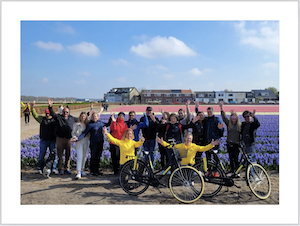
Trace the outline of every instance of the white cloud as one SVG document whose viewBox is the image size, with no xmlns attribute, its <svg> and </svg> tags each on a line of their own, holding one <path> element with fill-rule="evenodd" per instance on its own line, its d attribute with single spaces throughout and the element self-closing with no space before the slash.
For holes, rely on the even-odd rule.
<svg viewBox="0 0 300 226">
<path fill-rule="evenodd" d="M 204 72 L 210 72 L 214 71 L 214 70 L 210 68 L 206 68 L 205 67 Z"/>
<path fill-rule="evenodd" d="M 33 44 L 37 45 L 40 48 L 48 50 L 52 50 L 59 51 L 63 50 L 65 48 L 61 45 L 63 44 L 58 43 L 54 43 L 50 41 L 48 42 L 38 41 Z"/>
<path fill-rule="evenodd" d="M 100 51 L 98 47 L 95 44 L 86 42 L 82 42 L 80 43 L 75 45 L 69 46 L 67 46 L 68 49 L 74 52 L 80 53 L 84 55 L 91 56 L 96 56 L 100 55 Z"/>
<path fill-rule="evenodd" d="M 75 30 L 70 25 L 66 25 L 61 23 L 56 23 L 56 27 L 55 30 L 62 33 L 73 34 L 75 34 Z"/>
<path fill-rule="evenodd" d="M 143 44 L 139 44 L 138 46 L 132 46 L 130 50 L 140 56 L 148 58 L 166 57 L 171 56 L 193 56 L 197 55 L 197 53 L 191 49 L 183 42 L 171 36 L 167 38 L 168 37 L 162 37 L 158 36 L 153 38 L 148 42 L 144 42 Z"/>
<path fill-rule="evenodd" d="M 91 73 L 86 71 L 85 71 L 78 72 L 79 75 L 88 76 L 92 75 L 91 74 Z"/>
<path fill-rule="evenodd" d="M 121 65 L 119 64 L 128 65 L 129 63 L 129 62 L 123 59 L 119 58 L 118 60 L 114 60 L 113 63 L 115 65 Z"/>
<path fill-rule="evenodd" d="M 83 79 L 77 81 L 73 81 L 73 83 L 78 84 L 85 84 L 87 82 Z"/>
<path fill-rule="evenodd" d="M 164 66 L 160 65 L 156 65 L 156 68 L 162 70 L 168 70 L 168 68 Z"/>
<path fill-rule="evenodd" d="M 194 68 L 188 71 L 188 72 L 196 76 L 198 76 L 202 74 L 202 73 L 198 68 Z"/>
<path fill-rule="evenodd" d="M 114 79 L 118 82 L 123 83 L 127 81 L 127 78 L 125 77 L 119 77 L 116 79 Z"/>
<path fill-rule="evenodd" d="M 175 78 L 175 76 L 171 74 L 163 74 L 162 77 L 166 79 L 171 79 Z"/>
<path fill-rule="evenodd" d="M 266 63 L 262 65 L 264 68 L 271 69 L 278 69 L 278 64 L 273 62 L 270 62 Z"/>
<path fill-rule="evenodd" d="M 257 26 L 255 30 L 253 29 L 246 29 L 246 24 L 243 20 L 243 22 L 235 23 L 234 26 L 236 30 L 240 36 L 240 43 L 243 44 L 248 45 L 277 54 L 279 53 L 279 30 L 278 23 L 276 22 L 265 22 L 259 23 L 258 28 Z"/>
<path fill-rule="evenodd" d="M 44 82 L 42 83 L 48 83 L 48 79 L 44 77 L 42 81 Z"/>
</svg>

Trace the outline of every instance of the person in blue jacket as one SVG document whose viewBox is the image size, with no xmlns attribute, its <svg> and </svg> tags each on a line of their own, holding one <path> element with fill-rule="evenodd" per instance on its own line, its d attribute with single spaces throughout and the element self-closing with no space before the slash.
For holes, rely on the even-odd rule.
<svg viewBox="0 0 300 226">
<path fill-rule="evenodd" d="M 91 117 L 91 121 L 87 124 L 86 128 L 81 134 L 78 138 L 76 137 L 72 139 L 73 142 L 78 141 L 85 137 L 89 132 L 90 134 L 90 147 L 91 151 L 90 168 L 90 175 L 94 176 L 98 176 L 103 174 L 103 173 L 99 171 L 100 163 L 100 159 L 103 149 L 104 138 L 103 135 L 103 127 L 108 125 L 103 122 L 99 120 L 99 115 L 95 112 L 94 112 Z"/>
</svg>

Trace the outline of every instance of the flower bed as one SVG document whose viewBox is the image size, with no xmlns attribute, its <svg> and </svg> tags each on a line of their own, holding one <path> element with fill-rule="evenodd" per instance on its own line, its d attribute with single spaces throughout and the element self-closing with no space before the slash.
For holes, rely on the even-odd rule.
<svg viewBox="0 0 300 226">
<path fill-rule="evenodd" d="M 279 169 L 279 115 L 258 115 L 257 117 L 261 125 L 257 130 L 256 147 L 256 152 L 254 155 L 254 160 L 263 166 L 267 169 Z M 36 135 L 21 141 L 21 166 L 37 166 L 39 151 L 39 135 Z M 107 167 L 111 165 L 111 155 L 109 151 L 109 143 L 107 138 L 105 136 L 105 140 L 103 148 L 103 152 L 101 158 L 101 167 Z M 226 150 L 226 139 L 227 133 L 225 128 L 224 136 L 220 140 L 220 150 L 219 157 L 228 168 L 229 165 L 229 159 L 228 154 Z M 71 165 L 73 168 L 76 164 L 77 156 L 76 150 L 74 149 L 75 145 L 74 143 L 71 150 Z M 155 159 L 157 168 L 160 166 L 160 154 L 158 150 L 158 146 L 156 144 Z M 110 115 L 101 115 L 101 121 L 107 122 Z M 138 152 L 138 156 L 143 156 L 142 151 L 143 147 L 141 146 Z M 87 157 L 88 161 L 86 167 L 88 167 L 90 156 L 90 150 L 88 150 Z M 139 120 L 142 115 L 138 115 L 135 117 Z M 49 150 L 48 150 L 45 157 L 49 154 Z M 124 119 L 127 120 L 128 116 Z"/>
</svg>

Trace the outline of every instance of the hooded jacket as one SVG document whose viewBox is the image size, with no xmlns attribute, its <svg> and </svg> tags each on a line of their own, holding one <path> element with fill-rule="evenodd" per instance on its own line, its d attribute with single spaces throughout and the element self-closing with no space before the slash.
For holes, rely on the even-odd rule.
<svg viewBox="0 0 300 226">
<path fill-rule="evenodd" d="M 111 135 L 115 138 L 120 139 L 118 140 L 122 140 L 123 135 L 124 133 L 128 128 L 128 127 L 124 120 L 122 119 L 117 118 L 116 121 L 113 121 L 110 126 Z"/>
</svg>

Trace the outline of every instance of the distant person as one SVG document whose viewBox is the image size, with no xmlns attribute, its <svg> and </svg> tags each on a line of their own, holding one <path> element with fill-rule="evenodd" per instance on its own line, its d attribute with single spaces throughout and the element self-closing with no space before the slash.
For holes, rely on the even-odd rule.
<svg viewBox="0 0 300 226">
<path fill-rule="evenodd" d="M 119 112 L 117 119 L 114 118 L 114 113 L 112 116 L 112 122 L 110 126 L 111 135 L 115 138 L 119 140 L 122 140 L 123 135 L 128 128 L 128 127 L 124 120 L 125 116 L 125 113 L 123 112 Z M 110 149 L 109 149 L 111 153 L 114 175 L 118 175 L 120 164 L 120 147 L 111 142 L 110 143 Z"/>
<path fill-rule="evenodd" d="M 62 114 L 64 108 L 63 105 L 59 105 L 58 109 L 58 113 L 61 114 Z"/>
<path fill-rule="evenodd" d="M 30 106 L 27 102 L 26 105 L 22 102 L 21 101 L 21 105 L 25 108 L 23 112 L 25 117 L 25 125 L 29 125 L 31 111 Z"/>
<path fill-rule="evenodd" d="M 54 112 L 52 107 L 53 103 L 53 100 L 49 99 L 48 98 L 48 102 L 50 114 L 56 121 L 57 131 L 56 136 L 57 134 L 56 140 L 58 160 L 58 170 L 60 175 L 67 174 L 71 174 L 70 167 L 71 142 L 73 125 L 78 119 L 78 118 L 71 116 L 67 107 L 65 107 L 61 115 Z M 62 171 L 63 159 L 63 152 L 65 149 L 65 155 L 64 172 Z"/>
<path fill-rule="evenodd" d="M 80 140 L 81 141 L 76 142 L 76 144 L 75 148 L 77 152 L 77 160 L 76 165 L 77 173 L 75 177 L 75 179 L 80 179 L 81 177 L 86 175 L 84 171 L 85 164 L 86 160 L 86 154 L 88 150 L 89 146 L 89 136 L 85 136 L 85 137 Z M 78 120 L 73 126 L 72 134 L 72 138 L 74 138 L 79 137 L 84 130 L 85 130 L 88 123 L 88 120 L 87 115 L 85 112 L 81 112 Z"/>
<path fill-rule="evenodd" d="M 169 161 L 166 150 L 166 147 L 162 146 L 159 142 L 158 144 L 160 155 L 161 165 L 162 169 L 168 162 Z M 169 116 L 170 116 L 169 112 L 163 111 L 161 108 L 160 111 L 162 114 L 162 116 L 160 120 L 159 121 L 160 124 L 165 124 L 169 122 Z M 166 132 L 166 128 L 165 127 L 161 127 L 158 132 L 158 137 L 164 137 Z"/>
<path fill-rule="evenodd" d="M 260 126 L 260 124 L 258 120 L 255 116 L 256 111 L 254 108 L 253 113 L 252 113 L 247 110 L 242 113 L 244 114 L 242 114 L 245 120 L 246 121 L 242 122 L 241 129 L 242 140 L 244 141 L 246 148 L 246 153 L 249 157 L 251 161 L 254 161 L 253 156 L 253 155 L 255 152 L 255 142 L 256 132 L 257 130 Z"/>
<path fill-rule="evenodd" d="M 178 110 L 178 123 L 182 124 L 183 125 L 188 125 L 191 120 L 191 113 L 189 107 L 190 101 L 189 98 L 186 102 L 186 113 L 185 110 L 181 108 L 181 109 Z M 188 129 L 184 129 L 184 133 L 182 134 L 186 134 L 188 131 Z M 182 135 L 182 139 L 183 141 L 183 137 Z"/>
<path fill-rule="evenodd" d="M 44 160 L 47 148 L 49 148 L 50 152 L 54 150 L 56 146 L 56 123 L 55 119 L 51 117 L 50 112 L 48 108 L 45 110 L 45 116 L 38 115 L 34 107 L 35 102 L 31 102 L 33 103 L 30 103 L 31 109 L 32 114 L 35 119 L 40 125 L 39 135 L 40 139 L 40 143 L 39 148 L 40 146 L 40 151 L 38 159 L 38 173 L 43 174 L 44 162 Z"/>
</svg>

